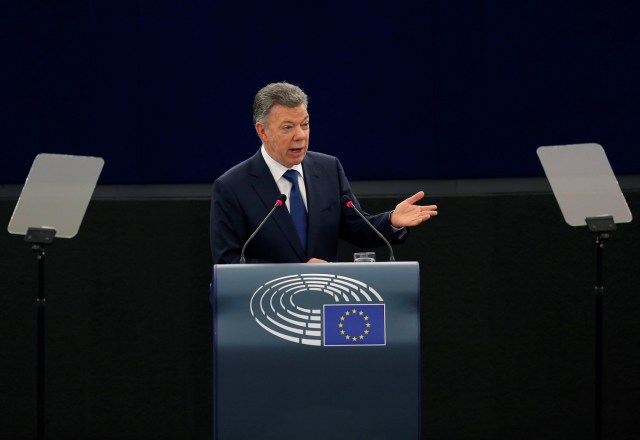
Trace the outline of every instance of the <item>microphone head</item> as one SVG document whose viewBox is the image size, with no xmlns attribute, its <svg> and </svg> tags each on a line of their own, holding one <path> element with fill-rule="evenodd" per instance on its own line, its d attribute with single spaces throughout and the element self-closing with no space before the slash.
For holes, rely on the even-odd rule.
<svg viewBox="0 0 640 440">
<path fill-rule="evenodd" d="M 277 198 L 276 203 L 280 206 L 281 206 L 286 202 L 287 198 L 288 197 L 284 194 L 282 194 Z"/>
<path fill-rule="evenodd" d="M 348 195 L 344 195 L 341 197 L 341 201 L 349 208 L 353 207 L 353 203 Z"/>
</svg>

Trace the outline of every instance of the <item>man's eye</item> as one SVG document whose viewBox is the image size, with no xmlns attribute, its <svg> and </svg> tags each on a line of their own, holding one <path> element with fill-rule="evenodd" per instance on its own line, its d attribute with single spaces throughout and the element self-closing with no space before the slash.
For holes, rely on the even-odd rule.
<svg viewBox="0 0 640 440">
<path fill-rule="evenodd" d="M 282 129 L 283 131 L 287 131 L 291 130 L 292 126 L 286 125 L 288 126 L 283 126 Z"/>
<path fill-rule="evenodd" d="M 302 126 L 305 129 L 309 128 L 310 124 L 309 122 L 305 122 L 307 123 L 303 123 Z"/>
</svg>

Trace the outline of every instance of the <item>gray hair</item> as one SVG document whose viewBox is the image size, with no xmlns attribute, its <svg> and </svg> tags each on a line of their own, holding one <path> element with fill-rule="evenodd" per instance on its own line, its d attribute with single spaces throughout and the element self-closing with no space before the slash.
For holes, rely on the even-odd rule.
<svg viewBox="0 0 640 440">
<path fill-rule="evenodd" d="M 275 105 L 282 105 L 289 108 L 293 108 L 303 105 L 307 108 L 308 98 L 304 91 L 299 87 L 286 82 L 270 83 L 258 91 L 255 97 L 253 107 L 253 116 L 254 124 L 258 122 L 265 124 L 268 118 L 271 108 Z"/>
</svg>

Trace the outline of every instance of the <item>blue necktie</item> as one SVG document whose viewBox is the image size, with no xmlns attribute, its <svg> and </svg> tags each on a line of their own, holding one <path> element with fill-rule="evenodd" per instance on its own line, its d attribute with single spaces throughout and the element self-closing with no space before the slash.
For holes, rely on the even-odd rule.
<svg viewBox="0 0 640 440">
<path fill-rule="evenodd" d="M 290 211 L 295 227 L 303 248 L 306 250 L 307 236 L 307 214 L 306 210 L 298 182 L 299 173 L 295 170 L 291 169 L 285 172 L 283 177 L 292 183 L 292 187 L 289 198 L 290 204 Z"/>
</svg>

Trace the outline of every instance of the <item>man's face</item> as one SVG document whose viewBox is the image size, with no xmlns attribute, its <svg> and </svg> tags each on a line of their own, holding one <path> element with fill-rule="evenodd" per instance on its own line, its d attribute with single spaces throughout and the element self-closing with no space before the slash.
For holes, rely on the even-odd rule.
<svg viewBox="0 0 640 440">
<path fill-rule="evenodd" d="M 276 105 L 271 108 L 266 125 L 258 122 L 255 126 L 257 132 L 262 141 L 269 156 L 287 168 L 291 168 L 293 165 L 300 164 L 304 158 L 308 149 L 310 129 L 309 122 L 309 117 L 306 107 L 302 105 L 297 107 L 291 108 L 280 105 Z"/>
</svg>

